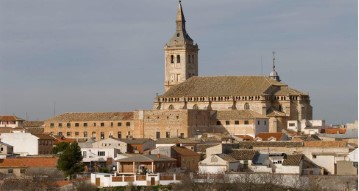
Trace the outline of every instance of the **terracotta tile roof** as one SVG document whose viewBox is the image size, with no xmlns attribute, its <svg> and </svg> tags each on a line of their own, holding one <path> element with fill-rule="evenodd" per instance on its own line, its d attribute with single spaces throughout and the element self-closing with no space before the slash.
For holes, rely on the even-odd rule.
<svg viewBox="0 0 359 191">
<path fill-rule="evenodd" d="M 61 136 L 60 137 L 56 135 L 55 135 L 51 137 L 55 138 L 54 139 L 54 145 L 56 145 L 62 142 L 74 143 L 76 140 L 74 139 L 72 139 Z"/>
<path fill-rule="evenodd" d="M 196 145 L 195 151 L 197 152 L 201 152 L 202 153 L 206 152 L 206 149 L 212 147 L 220 145 L 219 143 L 213 143 L 209 144 L 200 144 Z"/>
<path fill-rule="evenodd" d="M 304 147 L 345 147 L 347 146 L 347 142 L 345 141 L 304 141 L 306 142 L 302 142 L 304 143 Z"/>
<path fill-rule="evenodd" d="M 232 150 L 231 154 L 230 152 L 230 156 L 231 156 L 237 160 L 252 160 L 254 157 L 258 152 L 258 151 L 251 149 L 234 149 L 236 150 Z"/>
<path fill-rule="evenodd" d="M 251 149 L 255 147 L 285 147 L 289 148 L 294 147 L 303 147 L 303 142 L 298 142 L 280 141 L 252 141 L 254 142 L 248 141 L 244 141 L 234 144 L 222 144 L 226 147 L 233 149 Z"/>
<path fill-rule="evenodd" d="M 132 138 L 130 139 L 115 139 L 123 142 L 124 142 L 128 144 L 143 144 L 149 141 L 150 141 L 154 142 L 155 141 L 149 138 Z"/>
<path fill-rule="evenodd" d="M 16 116 L 0 116 L 0 121 L 23 121 L 25 120 Z"/>
<path fill-rule="evenodd" d="M 217 154 L 217 156 L 228 162 L 237 162 L 237 160 L 231 156 L 226 154 Z"/>
<path fill-rule="evenodd" d="M 176 152 L 181 155 L 184 156 L 199 156 L 199 154 L 191 150 L 184 147 L 180 147 L 172 146 L 171 148 Z"/>
<path fill-rule="evenodd" d="M 133 120 L 134 118 L 134 113 L 132 112 L 96 112 L 94 113 L 65 113 L 46 120 L 47 121 L 70 122 L 73 121 L 109 121 L 128 120 Z"/>
<path fill-rule="evenodd" d="M 54 157 L 22 157 L 20 158 L 12 158 L 0 159 L 0 168 L 11 167 L 51 167 L 55 168 L 57 166 L 57 162 L 58 158 Z"/>
<path fill-rule="evenodd" d="M 44 133 L 44 128 L 40 127 L 33 127 L 29 128 L 26 128 L 26 132 L 33 134 L 40 134 Z"/>
<path fill-rule="evenodd" d="M 25 121 L 24 120 L 23 125 L 25 128 L 28 127 L 42 127 L 40 126 L 44 125 L 44 121 Z"/>
<path fill-rule="evenodd" d="M 8 127 L 1 127 L 0 130 L 0 134 L 5 133 L 11 133 L 13 129 L 14 128 Z"/>
<path fill-rule="evenodd" d="M 128 158 L 124 158 L 116 160 L 118 162 L 153 162 L 170 161 L 176 161 L 176 159 L 168 157 L 164 155 L 157 154 L 147 155 L 137 154 L 133 154 L 135 155 L 129 155 L 129 157 Z"/>
<path fill-rule="evenodd" d="M 345 134 L 346 132 L 346 128 L 324 128 L 326 129 L 322 129 L 321 132 L 321 133 L 330 134 Z"/>
<path fill-rule="evenodd" d="M 40 139 L 45 139 L 50 140 L 48 139 L 53 140 L 55 139 L 51 136 L 47 134 L 32 134 L 35 136 L 39 138 Z"/>
<path fill-rule="evenodd" d="M 272 138 L 275 138 L 277 141 L 281 140 L 284 135 L 284 133 L 259 133 L 256 135 L 256 139 L 258 137 L 262 139 L 263 141 L 267 141 Z"/>
<path fill-rule="evenodd" d="M 277 81 L 265 76 L 225 76 L 203 77 L 194 76 L 182 83 L 173 87 L 159 97 L 196 97 L 219 96 L 250 96 L 255 95 L 255 96 L 267 94 L 265 95 L 306 95 L 301 92 L 290 88 L 285 84 Z"/>
<path fill-rule="evenodd" d="M 248 119 L 263 118 L 267 118 L 267 117 L 251 110 L 229 110 L 227 111 L 219 111 L 215 112 L 212 116 L 213 119 L 224 120 L 229 120 L 244 119 Z"/>
<path fill-rule="evenodd" d="M 234 137 L 237 137 L 243 139 L 243 141 L 254 141 L 254 138 L 252 136 L 246 135 L 234 135 Z"/>
<path fill-rule="evenodd" d="M 193 139 L 189 138 L 161 138 L 156 140 L 156 144 L 196 144 L 200 143 L 200 140 Z"/>
<path fill-rule="evenodd" d="M 282 165 L 287 166 L 299 166 L 299 165 L 301 161 L 304 157 L 304 155 L 302 154 L 296 154 L 294 155 L 286 155 L 284 158 Z"/>
</svg>

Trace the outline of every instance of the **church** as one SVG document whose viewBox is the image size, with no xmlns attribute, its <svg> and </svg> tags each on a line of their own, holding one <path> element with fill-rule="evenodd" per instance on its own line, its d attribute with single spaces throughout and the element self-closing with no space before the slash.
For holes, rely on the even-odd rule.
<svg viewBox="0 0 359 191">
<path fill-rule="evenodd" d="M 186 30 L 185 19 L 181 3 L 179 2 L 176 20 L 176 30 L 173 36 L 164 46 L 165 65 L 164 88 L 164 93 L 155 97 L 153 108 L 149 110 L 138 110 L 130 112 L 77 113 L 65 113 L 46 120 L 44 127 L 46 133 L 78 139 L 87 139 L 92 136 L 98 140 L 109 137 L 118 138 L 153 138 L 151 139 L 182 137 L 192 137 L 206 133 L 218 133 L 230 135 L 241 135 L 254 137 L 261 132 L 279 132 L 286 129 L 288 120 L 312 120 L 312 107 L 310 103 L 309 95 L 296 90 L 281 82 L 278 74 L 275 70 L 275 61 L 273 57 L 273 69 L 269 76 L 215 76 L 203 77 L 199 76 L 199 64 L 198 55 L 199 47 L 191 38 Z"/>
<path fill-rule="evenodd" d="M 203 77 L 199 76 L 198 45 L 194 43 L 186 30 L 185 19 L 181 3 L 179 2 L 176 20 L 176 30 L 173 36 L 164 46 L 165 58 L 165 70 L 164 93 L 156 97 L 153 109 L 162 110 L 203 110 L 212 111 L 212 113 L 221 112 L 237 113 L 249 111 L 259 116 L 265 117 L 269 119 L 269 132 L 275 132 L 286 129 L 287 120 L 293 120 L 312 119 L 312 107 L 310 103 L 309 95 L 294 89 L 281 82 L 278 74 L 275 70 L 275 59 L 273 56 L 273 69 L 269 76 L 217 76 Z"/>
</svg>

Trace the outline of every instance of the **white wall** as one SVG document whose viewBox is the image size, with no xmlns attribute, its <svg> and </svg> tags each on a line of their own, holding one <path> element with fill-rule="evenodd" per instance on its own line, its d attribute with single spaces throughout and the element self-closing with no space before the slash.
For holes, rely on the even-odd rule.
<svg viewBox="0 0 359 191">
<path fill-rule="evenodd" d="M 358 162 L 358 148 L 356 148 L 356 149 L 351 152 L 350 152 L 348 156 L 350 161 Z"/>
<path fill-rule="evenodd" d="M 108 138 L 103 140 L 102 140 L 92 143 L 94 149 L 95 148 L 114 148 L 118 149 L 123 153 L 127 153 L 127 143 L 117 140 L 116 140 L 112 138 Z"/>
<path fill-rule="evenodd" d="M 13 146 L 13 152 L 15 153 L 33 155 L 37 155 L 39 154 L 38 147 L 38 137 L 35 136 L 30 133 L 23 133 L 20 132 L 16 133 L 2 133 L 0 136 L 1 141 L 5 143 Z"/>
<path fill-rule="evenodd" d="M 83 157 L 83 162 L 94 162 L 92 161 L 106 162 L 107 160 L 107 158 L 111 158 L 115 159 L 120 151 L 118 149 L 112 148 L 81 148 L 81 153 Z M 103 152 L 106 154 L 103 156 L 99 156 L 99 152 Z M 114 165 L 116 164 L 114 160 L 112 165 Z M 84 152 L 86 152 L 86 156 L 84 156 Z"/>
</svg>

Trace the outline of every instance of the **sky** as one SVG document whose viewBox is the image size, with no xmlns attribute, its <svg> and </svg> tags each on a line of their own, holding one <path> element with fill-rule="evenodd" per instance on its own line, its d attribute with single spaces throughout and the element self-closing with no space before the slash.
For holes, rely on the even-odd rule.
<svg viewBox="0 0 359 191">
<path fill-rule="evenodd" d="M 65 112 L 96 112 L 129 111 L 140 109 L 151 109 L 156 93 L 163 94 L 164 70 L 164 56 L 163 47 L 175 32 L 175 21 L 178 4 L 177 0 L 120 0 L 52 0 L 0 0 L 0 115 L 14 115 L 29 120 L 43 120 Z M 358 2 L 354 0 L 227 0 L 216 1 L 200 0 L 193 1 L 183 0 L 182 5 L 186 20 L 187 31 L 191 37 L 199 46 L 199 76 L 247 75 L 270 75 L 272 64 L 272 51 L 276 51 L 276 69 L 282 81 L 293 88 L 309 94 L 313 108 L 313 119 L 324 119 L 329 124 L 338 124 L 352 122 L 358 118 Z"/>
</svg>

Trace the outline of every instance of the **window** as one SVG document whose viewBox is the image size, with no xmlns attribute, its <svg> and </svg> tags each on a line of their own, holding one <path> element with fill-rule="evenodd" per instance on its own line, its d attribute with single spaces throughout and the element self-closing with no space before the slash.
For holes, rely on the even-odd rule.
<svg viewBox="0 0 359 191">
<path fill-rule="evenodd" d="M 79 136 L 79 132 L 75 132 L 75 136 Z"/>
<path fill-rule="evenodd" d="M 188 55 L 188 63 L 191 63 L 191 55 Z"/>
<path fill-rule="evenodd" d="M 83 123 L 83 126 L 86 127 L 89 125 L 87 123 Z"/>
<path fill-rule="evenodd" d="M 156 132 L 156 138 L 159 139 L 160 137 L 160 132 Z"/>
<path fill-rule="evenodd" d="M 237 119 L 235 122 L 235 125 L 239 125 L 239 121 Z"/>
<path fill-rule="evenodd" d="M 12 174 L 13 173 L 13 169 L 8 169 L 8 174 Z"/>
<path fill-rule="evenodd" d="M 75 123 L 75 127 L 79 127 L 79 123 Z"/>
<path fill-rule="evenodd" d="M 104 132 L 99 133 L 101 134 L 101 137 L 99 138 L 104 139 L 105 135 L 104 136 Z"/>
<path fill-rule="evenodd" d="M 130 122 L 126 122 L 126 126 L 129 127 L 130 126 Z"/>
<path fill-rule="evenodd" d="M 58 132 L 59 137 L 60 136 L 63 136 L 63 133 L 62 132 Z"/>
<path fill-rule="evenodd" d="M 0 151 L 4 151 L 4 148 L 2 146 Z"/>
<path fill-rule="evenodd" d="M 177 63 L 180 63 L 180 55 L 177 55 Z"/>
<path fill-rule="evenodd" d="M 291 127 L 295 126 L 295 123 L 289 123 L 290 128 Z"/>
<path fill-rule="evenodd" d="M 71 127 L 71 123 L 67 123 L 67 127 L 70 128 Z"/>
<path fill-rule="evenodd" d="M 193 104 L 193 109 L 196 110 L 198 110 L 199 109 L 197 104 L 195 104 L 194 106 Z"/>
<path fill-rule="evenodd" d="M 26 172 L 26 169 L 20 169 L 20 173 L 23 174 Z"/>
<path fill-rule="evenodd" d="M 260 125 L 260 120 L 259 121 L 258 119 L 257 124 Z"/>
<path fill-rule="evenodd" d="M 93 131 L 92 133 L 92 137 L 96 138 L 96 132 Z"/>
<path fill-rule="evenodd" d="M 95 122 L 93 126 L 96 127 L 96 123 Z"/>
<path fill-rule="evenodd" d="M 184 138 L 184 133 L 180 133 L 180 137 L 183 138 Z"/>
<path fill-rule="evenodd" d="M 282 110 L 283 110 L 281 105 L 279 105 L 278 108 L 278 110 L 282 112 Z"/>
<path fill-rule="evenodd" d="M 249 123 L 248 119 L 247 121 L 246 119 L 244 122 L 245 125 L 248 125 Z"/>
<path fill-rule="evenodd" d="M 113 127 L 113 122 L 112 123 L 111 121 L 110 126 Z"/>
<path fill-rule="evenodd" d="M 313 154 L 313 158 L 316 158 L 318 156 L 314 155 Z"/>
<path fill-rule="evenodd" d="M 82 156 L 83 154 L 83 158 L 87 158 L 87 152 L 85 151 L 83 151 Z"/>
<path fill-rule="evenodd" d="M 71 136 L 71 132 L 67 132 L 66 134 L 69 138 Z"/>
<path fill-rule="evenodd" d="M 54 127 L 54 123 L 50 123 L 50 127 L 54 128 L 52 127 Z"/>
<path fill-rule="evenodd" d="M 100 126 L 103 127 L 104 127 L 104 123 L 100 123 Z"/>
<path fill-rule="evenodd" d="M 173 108 L 175 107 L 171 104 L 168 109 L 171 110 L 175 109 Z"/>
<path fill-rule="evenodd" d="M 170 132 L 166 132 L 166 138 L 170 138 Z"/>
<path fill-rule="evenodd" d="M 118 136 L 116 137 L 121 138 L 122 138 L 122 135 L 120 131 L 118 132 Z"/>
<path fill-rule="evenodd" d="M 171 55 L 171 63 L 174 63 L 174 55 Z"/>
<path fill-rule="evenodd" d="M 119 127 L 123 125 L 122 124 L 121 122 L 118 122 L 118 125 Z"/>
<path fill-rule="evenodd" d="M 244 110 L 249 110 L 250 108 L 249 104 L 247 103 L 245 103 L 244 106 Z"/>
<path fill-rule="evenodd" d="M 62 127 L 62 123 L 58 123 L 58 126 L 61 127 Z"/>
<path fill-rule="evenodd" d="M 217 121 L 216 125 L 217 123 L 217 125 L 221 125 L 221 121 Z"/>
<path fill-rule="evenodd" d="M 266 123 L 268 122 L 264 121 L 264 125 L 268 124 Z"/>
<path fill-rule="evenodd" d="M 98 151 L 98 156 L 105 156 L 105 151 Z"/>
<path fill-rule="evenodd" d="M 230 125 L 230 121 L 226 121 L 226 125 Z"/>
<path fill-rule="evenodd" d="M 87 137 L 88 135 L 87 131 L 84 131 L 83 133 L 84 137 Z"/>
</svg>

